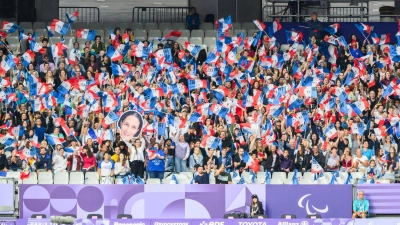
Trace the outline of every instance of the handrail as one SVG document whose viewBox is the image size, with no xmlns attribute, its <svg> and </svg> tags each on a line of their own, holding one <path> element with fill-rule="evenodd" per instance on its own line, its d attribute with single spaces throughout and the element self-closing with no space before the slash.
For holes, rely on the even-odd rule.
<svg viewBox="0 0 400 225">
<path fill-rule="evenodd" d="M 72 14 L 73 13 L 77 11 L 79 12 L 79 14 L 77 22 L 100 22 L 100 9 L 97 7 L 59 7 L 59 19 L 63 21 L 67 21 L 66 17 L 66 13 Z"/>
<path fill-rule="evenodd" d="M 172 22 L 170 23 L 179 22 L 184 22 L 186 21 L 186 17 L 189 12 L 189 7 L 142 7 L 138 6 L 140 7 L 134 7 L 132 11 L 132 22 L 138 22 L 142 23 L 155 22 L 153 23 L 160 22 Z"/>
</svg>

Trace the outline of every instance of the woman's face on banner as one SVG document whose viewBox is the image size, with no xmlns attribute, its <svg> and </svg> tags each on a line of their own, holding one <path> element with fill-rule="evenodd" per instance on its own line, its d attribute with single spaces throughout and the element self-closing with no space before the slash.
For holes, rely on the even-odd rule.
<svg viewBox="0 0 400 225">
<path fill-rule="evenodd" d="M 122 122 L 121 127 L 121 139 L 124 140 L 129 140 L 133 138 L 135 134 L 139 131 L 139 128 L 140 122 L 138 118 L 132 115 L 128 116 L 127 116 L 125 120 Z"/>
</svg>

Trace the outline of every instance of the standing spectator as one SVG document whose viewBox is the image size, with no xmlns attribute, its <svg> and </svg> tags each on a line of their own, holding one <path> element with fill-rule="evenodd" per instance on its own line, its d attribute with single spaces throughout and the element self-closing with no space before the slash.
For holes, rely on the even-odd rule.
<svg viewBox="0 0 400 225">
<path fill-rule="evenodd" d="M 195 184 L 209 184 L 209 177 L 211 165 L 211 158 L 207 163 L 207 169 L 205 173 L 204 171 L 204 167 L 202 166 L 198 166 L 197 171 L 198 175 L 194 177 L 194 180 Z"/>
<path fill-rule="evenodd" d="M 185 143 L 184 135 L 178 133 L 177 134 L 176 140 L 177 139 L 176 143 L 175 152 L 175 164 L 176 172 L 180 173 L 181 172 L 185 172 L 186 170 L 186 160 L 188 159 L 190 152 L 190 148 L 188 143 L 186 141 Z"/>
<path fill-rule="evenodd" d="M 149 153 L 148 171 L 149 173 L 150 178 L 158 178 L 161 180 L 160 181 L 164 178 L 165 166 L 165 155 L 164 150 L 161 149 L 157 143 L 156 143 L 153 148 L 154 149 L 152 153 Z"/>
<path fill-rule="evenodd" d="M 104 184 L 112 184 L 112 182 L 111 177 L 114 176 L 114 163 L 111 159 L 110 161 L 110 155 L 106 152 L 104 155 L 104 159 L 98 163 L 98 172 L 99 176 L 101 179 L 101 183 Z"/>
<path fill-rule="evenodd" d="M 199 29 L 200 22 L 200 18 L 198 13 L 197 13 L 195 8 L 193 7 L 191 7 L 190 10 L 189 15 L 187 15 L 186 20 L 186 28 L 191 31 L 197 29 Z"/>
<path fill-rule="evenodd" d="M 226 171 L 225 166 L 224 164 L 220 164 L 219 169 L 215 170 L 214 175 L 216 179 L 216 184 L 230 184 L 232 183 L 232 179 L 230 174 L 231 173 Z"/>
<path fill-rule="evenodd" d="M 17 150 L 14 149 L 11 153 L 11 156 L 8 157 L 8 162 L 9 168 L 13 171 L 21 171 L 22 169 L 22 161 L 17 153 Z M 0 169 L 1 171 L 1 167 Z"/>
<path fill-rule="evenodd" d="M 189 158 L 189 169 L 193 172 L 195 172 L 197 167 L 199 166 L 203 166 L 203 157 L 200 153 L 200 148 L 196 147 L 194 147 L 194 152 Z"/>
<path fill-rule="evenodd" d="M 353 213 L 352 218 L 367 218 L 369 213 L 369 202 L 368 200 L 364 198 L 364 191 L 359 191 L 357 195 L 358 195 L 358 199 L 356 199 L 353 203 Z"/>
<path fill-rule="evenodd" d="M 361 149 L 357 149 L 356 151 L 356 155 L 353 158 L 353 163 L 352 172 L 364 172 L 364 174 L 368 165 L 368 160 L 366 156 L 362 155 L 362 151 Z"/>
<path fill-rule="evenodd" d="M 130 156 L 130 166 L 132 174 L 136 177 L 141 176 L 139 177 L 144 178 L 144 161 L 145 161 L 144 157 L 145 145 L 145 141 L 143 137 L 141 137 L 134 140 L 134 145 L 127 148 Z"/>
<path fill-rule="evenodd" d="M 36 171 L 37 173 L 45 171 L 50 172 L 51 172 L 52 167 L 52 163 L 51 156 L 47 154 L 46 153 L 46 148 L 42 147 L 40 149 L 40 153 L 37 158 L 36 161 Z"/>
<path fill-rule="evenodd" d="M 228 172 L 228 173 L 233 171 L 232 158 L 230 155 L 227 155 L 227 150 L 225 149 L 223 149 L 221 153 L 221 155 L 218 160 L 218 164 L 219 166 L 224 165 L 224 171 Z"/>
<path fill-rule="evenodd" d="M 123 153 L 119 154 L 118 160 L 115 164 L 115 168 L 114 172 L 116 177 L 116 184 L 120 184 L 124 183 L 122 181 L 126 174 L 130 172 L 131 171 L 129 165 L 127 158 Z"/>
<path fill-rule="evenodd" d="M 243 160 L 244 150 L 243 148 L 239 148 L 238 153 L 235 157 L 234 160 L 234 169 L 241 174 L 243 171 L 247 171 L 248 167 L 248 165 Z"/>
<path fill-rule="evenodd" d="M 104 52 L 106 49 L 105 45 L 102 41 L 101 43 L 101 37 L 100 35 L 96 35 L 95 40 L 96 41 L 92 44 L 91 49 L 94 50 L 95 53 L 98 54 L 103 50 Z"/>
<path fill-rule="evenodd" d="M 302 171 L 304 172 L 307 171 L 307 172 L 311 171 L 312 163 L 312 159 L 314 156 L 314 159 L 318 162 L 321 167 L 321 168 L 325 168 L 325 157 L 319 151 L 318 146 L 314 145 L 312 148 L 312 153 L 307 155 L 306 159 L 304 160 L 303 165 Z"/>
<path fill-rule="evenodd" d="M 167 161 L 166 166 L 167 164 L 167 168 L 166 172 L 172 172 L 174 170 L 175 158 L 174 160 L 175 152 L 175 143 L 170 139 L 166 139 L 165 142 L 165 146 L 168 150 L 168 152 L 166 156 Z"/>
<path fill-rule="evenodd" d="M 94 172 L 96 169 L 96 161 L 95 157 L 93 153 L 89 147 L 84 147 L 83 150 L 83 152 L 80 152 L 80 156 L 82 157 L 83 161 L 83 168 L 82 170 L 85 174 L 88 170 L 90 172 Z"/>
<path fill-rule="evenodd" d="M 58 154 L 53 157 L 53 168 L 54 172 L 62 172 L 66 171 L 67 167 L 67 159 L 64 155 L 64 148 L 61 147 L 59 150 Z"/>
<path fill-rule="evenodd" d="M 369 148 L 369 143 L 366 139 L 363 143 L 363 146 L 361 150 L 362 150 L 362 155 L 367 157 L 368 161 L 369 160 L 373 157 L 374 154 L 372 150 L 370 149 Z"/>
<path fill-rule="evenodd" d="M 4 153 L 4 146 L 2 143 L 0 146 L 0 171 L 2 171 L 7 172 L 9 168 L 9 166 L 7 158 L 5 154 Z"/>
<path fill-rule="evenodd" d="M 206 167 L 208 166 L 207 163 L 211 158 L 211 167 L 213 168 L 210 168 L 215 170 L 218 166 L 218 158 L 214 155 L 215 151 L 215 149 L 211 148 L 208 149 L 208 154 L 204 156 L 203 157 L 203 161 L 202 165 L 203 165 L 205 169 L 207 169 Z"/>
<path fill-rule="evenodd" d="M 282 155 L 279 155 L 280 161 L 280 166 L 279 164 L 280 171 L 284 171 L 284 172 L 288 173 L 292 170 L 293 166 L 293 162 L 291 158 L 289 158 L 289 152 L 288 150 L 284 150 Z"/>
<path fill-rule="evenodd" d="M 70 172 L 82 171 L 83 162 L 82 158 L 79 154 L 79 153 L 78 149 L 77 151 L 74 151 L 74 153 L 68 156 L 67 159 L 67 170 Z"/>
<path fill-rule="evenodd" d="M 308 21 L 307 24 L 310 31 L 309 33 L 310 37 L 313 35 L 315 35 L 317 39 L 321 39 L 321 33 L 323 29 L 321 22 L 317 19 L 318 14 L 315 12 L 313 12 L 311 16 L 311 20 Z"/>
</svg>

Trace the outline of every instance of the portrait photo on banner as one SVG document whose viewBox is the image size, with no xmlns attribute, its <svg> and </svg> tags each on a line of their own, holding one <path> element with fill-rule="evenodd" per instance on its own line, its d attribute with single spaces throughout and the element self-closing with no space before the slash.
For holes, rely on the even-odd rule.
<svg viewBox="0 0 400 225">
<path fill-rule="evenodd" d="M 117 124 L 120 131 L 120 136 L 122 140 L 127 141 L 132 140 L 130 139 L 135 138 L 139 137 L 142 131 L 143 125 L 143 118 L 140 114 L 140 113 L 134 110 L 131 110 L 124 112 L 120 117 Z"/>
</svg>

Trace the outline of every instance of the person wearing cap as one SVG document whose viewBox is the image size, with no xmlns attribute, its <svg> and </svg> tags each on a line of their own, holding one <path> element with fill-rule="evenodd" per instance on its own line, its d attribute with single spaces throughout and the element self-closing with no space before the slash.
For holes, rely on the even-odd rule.
<svg viewBox="0 0 400 225">
<path fill-rule="evenodd" d="M 252 195 L 252 200 L 250 208 L 250 217 L 256 217 L 258 215 L 264 215 L 264 211 L 263 206 L 261 201 L 260 203 L 258 196 L 255 194 Z"/>
</svg>

